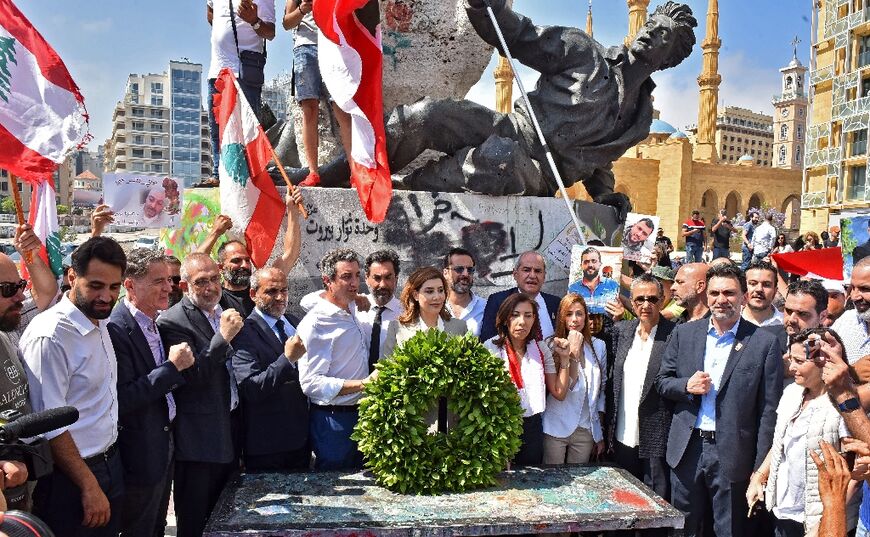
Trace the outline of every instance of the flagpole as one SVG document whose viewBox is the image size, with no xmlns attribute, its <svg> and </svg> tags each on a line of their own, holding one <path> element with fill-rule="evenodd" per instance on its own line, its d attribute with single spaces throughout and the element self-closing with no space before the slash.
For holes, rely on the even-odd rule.
<svg viewBox="0 0 870 537">
<path fill-rule="evenodd" d="M 24 218 L 23 207 L 20 194 L 18 187 L 19 183 L 17 178 L 14 174 L 10 173 L 10 180 L 14 203 L 15 203 L 17 220 L 19 225 L 23 225 L 27 223 Z M 31 251 L 24 252 L 24 259 L 25 263 L 30 264 L 33 260 Z"/>
<path fill-rule="evenodd" d="M 289 190 L 292 192 L 294 187 L 284 169 L 284 167 L 279 158 L 273 147 L 270 142 L 269 146 L 272 156 Z M 296 204 L 296 205 L 304 219 L 308 219 L 309 215 L 303 204 L 300 202 Z"/>
<path fill-rule="evenodd" d="M 578 232 L 580 237 L 585 239 L 580 222 L 571 204 L 567 191 L 560 173 L 557 168 L 549 146 L 544 136 L 536 115 L 529 100 L 526 90 L 516 68 L 515 62 L 510 52 L 489 0 L 483 0 L 486 6 L 486 10 L 493 25 L 504 53 L 510 64 L 511 70 L 520 90 L 540 142 L 545 152 L 547 161 L 556 180 L 573 222 Z"/>
</svg>

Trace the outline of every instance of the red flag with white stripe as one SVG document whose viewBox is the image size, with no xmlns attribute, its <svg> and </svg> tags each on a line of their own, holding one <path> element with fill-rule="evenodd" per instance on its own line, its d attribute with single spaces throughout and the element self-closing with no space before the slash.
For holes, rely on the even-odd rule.
<svg viewBox="0 0 870 537">
<path fill-rule="evenodd" d="M 383 117 L 382 70 L 383 57 L 379 24 L 372 33 L 360 21 L 354 12 L 374 0 L 317 0 L 314 4 L 314 17 L 319 28 L 318 57 L 322 78 L 335 102 L 352 117 L 352 145 L 349 160 L 352 185 L 357 189 L 361 204 L 368 219 L 376 223 L 383 222 L 392 194 L 392 183 L 387 156 L 385 131 Z"/>
<path fill-rule="evenodd" d="M 10 0 L 0 0 L 0 167 L 32 183 L 46 180 L 64 160 L 70 151 L 87 143 L 91 137 L 87 132 L 88 117 L 82 95 L 63 62 L 55 51 Z"/>
<path fill-rule="evenodd" d="M 779 269 L 801 276 L 807 276 L 814 279 L 827 279 L 839 281 L 843 280 L 843 267 L 844 263 L 840 247 L 786 253 L 774 254 L 772 256 Z"/>
<path fill-rule="evenodd" d="M 271 146 L 252 108 L 244 96 L 233 72 L 227 68 L 223 68 L 215 83 L 218 92 L 214 98 L 214 110 L 219 129 L 220 151 L 220 187 L 221 211 L 232 219 L 235 234 L 243 236 L 253 263 L 258 267 L 265 266 L 275 245 L 285 210 L 285 205 L 266 168 L 271 158 Z"/>
</svg>

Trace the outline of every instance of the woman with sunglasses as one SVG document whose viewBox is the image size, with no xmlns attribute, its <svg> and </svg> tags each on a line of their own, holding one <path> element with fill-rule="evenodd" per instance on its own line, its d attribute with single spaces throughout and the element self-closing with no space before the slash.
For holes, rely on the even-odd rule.
<svg viewBox="0 0 870 537">
<path fill-rule="evenodd" d="M 815 250 L 820 248 L 820 238 L 815 232 L 811 231 L 804 234 L 804 243 L 802 249 L 804 251 Z"/>
<path fill-rule="evenodd" d="M 586 303 L 579 294 L 569 293 L 560 301 L 554 337 L 548 342 L 553 353 L 557 371 L 568 371 L 568 391 L 564 398 L 559 398 L 552 392 L 548 395 L 543 418 L 544 446 L 543 464 L 587 463 L 593 454 L 597 457 L 604 452 L 603 427 L 605 407 L 604 388 L 606 365 L 606 349 L 604 341 L 592 337 Z"/>
<path fill-rule="evenodd" d="M 841 439 L 850 435 L 838 410 L 827 396 L 827 389 L 822 376 L 826 358 L 820 351 L 820 336 L 826 329 L 807 329 L 792 337 L 788 351 L 789 371 L 793 374 L 795 382 L 785 388 L 777 409 L 777 417 L 772 446 L 763 463 L 752 476 L 746 495 L 750 506 L 761 500 L 775 514 L 776 537 L 802 536 L 819 523 L 823 508 L 819 493 L 818 472 L 809 452 L 820 450 L 820 440 L 839 447 Z M 842 346 L 839 336 L 829 331 L 836 341 Z"/>
<path fill-rule="evenodd" d="M 496 315 L 495 326 L 497 335 L 483 343 L 494 355 L 502 358 L 520 397 L 520 401 L 524 412 L 522 442 L 520 450 L 512 462 L 519 465 L 539 465 L 543 460 L 544 434 L 542 420 L 548 393 L 558 400 L 564 400 L 569 390 L 569 363 L 566 359 L 561 362 L 561 369 L 557 370 L 551 352 L 546 344 L 542 341 L 538 307 L 535 300 L 522 293 L 515 293 L 504 300 Z"/>
</svg>

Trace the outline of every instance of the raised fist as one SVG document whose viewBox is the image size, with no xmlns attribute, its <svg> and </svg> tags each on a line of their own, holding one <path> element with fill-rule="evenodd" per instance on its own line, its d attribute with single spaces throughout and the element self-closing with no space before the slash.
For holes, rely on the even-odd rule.
<svg viewBox="0 0 870 537">
<path fill-rule="evenodd" d="M 294 335 L 292 338 L 288 338 L 284 345 L 284 356 L 292 363 L 298 361 L 301 356 L 305 354 L 306 350 L 304 344 L 298 335 Z"/>
<path fill-rule="evenodd" d="M 187 342 L 174 345 L 170 348 L 168 360 L 175 366 L 178 371 L 182 371 L 192 366 L 195 360 L 194 355 Z"/>
<path fill-rule="evenodd" d="M 223 310 L 220 320 L 220 333 L 225 340 L 229 343 L 240 331 L 243 325 L 243 320 L 240 314 L 234 309 L 229 309 L 224 311 Z"/>
</svg>

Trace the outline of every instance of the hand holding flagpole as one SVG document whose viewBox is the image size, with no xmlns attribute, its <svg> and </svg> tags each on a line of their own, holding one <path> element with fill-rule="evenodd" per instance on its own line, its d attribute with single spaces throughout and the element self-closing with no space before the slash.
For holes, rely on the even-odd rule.
<svg viewBox="0 0 870 537">
<path fill-rule="evenodd" d="M 24 217 L 23 208 L 21 197 L 18 187 L 19 183 L 17 177 L 13 174 L 10 173 L 10 184 L 13 194 L 13 198 L 16 210 L 16 215 L 19 226 L 23 225 L 27 223 Z M 33 262 L 33 255 L 32 251 L 26 251 L 24 254 L 24 260 L 27 265 Z"/>
</svg>

